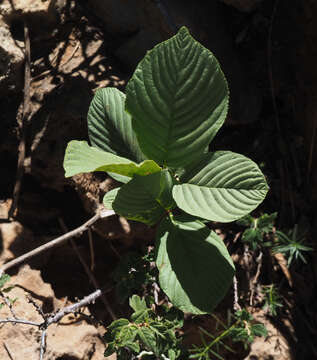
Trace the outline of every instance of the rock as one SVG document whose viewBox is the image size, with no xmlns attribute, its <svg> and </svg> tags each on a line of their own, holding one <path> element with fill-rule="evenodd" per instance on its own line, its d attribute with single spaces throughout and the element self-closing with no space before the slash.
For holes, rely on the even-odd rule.
<svg viewBox="0 0 317 360">
<path fill-rule="evenodd" d="M 104 359 L 103 354 L 105 346 L 101 340 L 99 332 L 95 327 L 83 321 L 79 321 L 72 315 L 64 317 L 58 324 L 54 324 L 49 327 L 47 331 L 47 343 L 45 359 L 66 359 L 100 360 Z M 13 308 L 15 313 L 18 318 L 36 322 L 44 321 L 33 306 L 26 298 L 31 297 L 47 314 L 65 306 L 66 302 L 55 298 L 55 294 L 51 286 L 43 281 L 39 271 L 30 269 L 27 265 L 22 268 L 16 276 L 13 276 L 9 284 L 13 284 L 17 285 L 7 294 L 12 298 L 17 298 Z M 26 325 L 20 325 L 6 324 L 1 326 L 1 341 L 6 345 L 14 359 L 37 359 L 39 355 L 41 331 L 37 327 Z M 6 306 L 1 309 L 1 318 L 13 317 L 9 310 Z M 8 354 L 4 346 L 0 346 L 0 359 L 9 359 Z M 90 314 L 88 310 L 84 310 L 86 315 Z"/>
<path fill-rule="evenodd" d="M 37 27 L 41 26 L 43 32 L 43 27 L 46 28 L 49 26 L 53 26 L 57 24 L 58 16 L 58 12 L 65 6 L 66 2 L 65 0 L 56 0 L 58 1 L 50 0 L 31 0 L 5 0 L 1 2 L 0 9 L 0 15 L 6 23 L 11 24 L 15 21 L 27 21 L 33 26 Z"/>
<path fill-rule="evenodd" d="M 45 236 L 34 236 L 32 231 L 17 221 L 14 221 L 9 223 L 0 223 L 0 266 L 5 263 L 32 250 L 37 247 L 41 245 L 52 238 Z M 49 251 L 31 259 L 31 265 L 42 266 L 47 263 L 50 255 L 50 251 Z"/>
<path fill-rule="evenodd" d="M 240 11 L 245 12 L 249 12 L 255 9 L 262 0 L 221 0 L 227 5 L 228 5 L 232 6 L 236 8 Z"/>
<path fill-rule="evenodd" d="M 23 72 L 22 68 L 24 61 L 24 43 L 13 39 L 8 25 L 0 19 L 0 94 L 4 94 L 8 93 L 8 90 L 14 91 L 19 90 L 22 86 L 22 76 Z"/>
</svg>

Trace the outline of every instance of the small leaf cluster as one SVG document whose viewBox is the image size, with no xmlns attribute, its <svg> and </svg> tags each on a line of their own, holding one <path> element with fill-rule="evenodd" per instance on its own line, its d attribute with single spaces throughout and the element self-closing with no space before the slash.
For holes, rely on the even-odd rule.
<svg viewBox="0 0 317 360">
<path fill-rule="evenodd" d="M 180 344 L 180 337 L 178 339 L 176 329 L 183 327 L 183 320 L 181 315 L 174 307 L 170 310 L 166 309 L 163 317 L 159 316 L 147 305 L 145 300 L 134 294 L 129 301 L 131 307 L 134 311 L 129 320 L 124 318 L 116 320 L 107 327 L 107 331 L 104 338 L 108 345 L 104 355 L 108 356 L 116 352 L 118 360 L 132 359 L 134 355 L 139 355 L 143 353 L 144 357 L 137 358 L 158 359 L 166 359 L 175 360 L 181 355 Z"/>
<path fill-rule="evenodd" d="M 215 359 L 226 360 L 220 354 L 220 349 L 222 348 L 228 352 L 235 353 L 233 349 L 224 342 L 229 337 L 231 342 L 242 342 L 245 348 L 246 348 L 253 342 L 255 337 L 266 337 L 268 333 L 264 325 L 260 323 L 255 323 L 251 314 L 247 310 L 243 309 L 236 312 L 234 316 L 228 316 L 228 324 L 226 324 L 214 315 L 213 316 L 216 320 L 223 328 L 217 336 L 213 335 L 202 328 L 200 328 L 202 336 L 202 346 L 193 345 L 195 346 L 189 350 L 191 354 L 189 357 L 190 359 L 207 360 Z"/>
<path fill-rule="evenodd" d="M 288 268 L 294 260 L 300 260 L 306 264 L 307 262 L 303 254 L 305 252 L 313 251 L 313 248 L 306 246 L 304 243 L 307 237 L 307 232 L 305 227 L 299 227 L 296 223 L 294 228 L 286 232 L 286 233 L 280 230 L 274 230 L 273 227 L 277 216 L 277 212 L 270 214 L 264 214 L 258 218 L 253 217 L 249 214 L 238 220 L 235 222 L 239 225 L 247 227 L 242 234 L 242 241 L 248 244 L 252 250 L 255 250 L 262 247 L 270 247 L 274 253 L 282 253 L 287 260 Z"/>
<path fill-rule="evenodd" d="M 265 246 L 269 246 L 270 244 L 269 242 L 265 242 L 265 235 L 272 233 L 273 229 L 274 222 L 277 216 L 277 212 L 270 214 L 264 214 L 258 218 L 253 217 L 249 214 L 235 222 L 239 225 L 248 227 L 244 231 L 242 235 L 242 241 L 248 244 L 252 250 L 256 250 L 258 247 Z"/>
<path fill-rule="evenodd" d="M 263 293 L 264 291 L 265 299 L 263 309 L 272 316 L 276 316 L 278 308 L 280 308 L 284 306 L 281 302 L 281 298 L 275 285 L 271 284 L 272 285 L 263 286 L 262 289 Z"/>
<path fill-rule="evenodd" d="M 256 163 L 243 155 L 228 151 L 209 152 L 209 145 L 225 121 L 228 112 L 229 92 L 227 82 L 218 62 L 214 55 L 191 36 L 187 28 L 182 27 L 175 36 L 152 48 L 138 65 L 126 88 L 126 95 L 114 88 L 98 89 L 92 101 L 88 113 L 88 132 L 91 146 L 85 141 L 72 140 L 65 151 L 64 165 L 66 177 L 88 172 L 104 171 L 123 184 L 106 194 L 103 200 L 104 206 L 129 220 L 142 222 L 150 226 L 156 226 L 156 264 L 159 271 L 159 284 L 174 305 L 183 311 L 198 314 L 211 312 L 224 296 L 230 287 L 235 270 L 234 265 L 225 245 L 218 235 L 203 224 L 200 219 L 224 222 L 234 221 L 249 213 L 262 202 L 268 191 L 266 180 Z"/>
<path fill-rule="evenodd" d="M 246 347 L 253 342 L 255 337 L 266 337 L 268 334 L 267 330 L 263 324 L 259 323 L 253 323 L 253 317 L 246 309 L 242 309 L 235 313 L 236 321 L 237 326 L 233 327 L 233 328 L 230 332 L 231 337 L 233 342 L 243 342 L 244 346 Z"/>
<path fill-rule="evenodd" d="M 276 230 L 275 234 L 277 238 L 277 244 L 273 248 L 273 253 L 281 253 L 287 258 L 287 262 L 288 268 L 294 260 L 300 260 L 306 264 L 307 262 L 303 254 L 305 252 L 310 252 L 314 249 L 303 244 L 306 239 L 306 231 L 304 230 L 300 231 L 298 226 L 296 223 L 293 229 L 289 230 L 287 234 L 281 231 Z"/>
<path fill-rule="evenodd" d="M 10 286 L 4 287 L 6 283 L 10 281 L 10 276 L 7 274 L 2 274 L 0 277 L 0 294 L 2 298 L 7 300 L 9 303 L 13 304 L 16 300 L 17 299 L 12 299 L 5 294 L 9 293 L 12 290 L 14 286 Z M 0 310 L 5 304 L 6 306 L 6 302 L 0 302 Z"/>
</svg>

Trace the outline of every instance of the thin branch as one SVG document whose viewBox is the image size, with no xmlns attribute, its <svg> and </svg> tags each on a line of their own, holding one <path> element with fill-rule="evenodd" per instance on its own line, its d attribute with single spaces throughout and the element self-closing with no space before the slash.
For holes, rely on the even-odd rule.
<svg viewBox="0 0 317 360">
<path fill-rule="evenodd" d="M 46 348 L 46 330 L 43 330 L 41 336 L 40 355 L 39 358 L 41 360 L 43 360 L 44 355 Z"/>
<path fill-rule="evenodd" d="M 71 244 L 75 252 L 84 268 L 85 271 L 92 284 L 94 285 L 95 289 L 101 288 L 100 287 L 95 277 L 89 268 L 81 254 L 75 242 L 71 239 L 70 240 Z M 102 294 L 101 299 L 104 304 L 106 309 L 109 313 L 112 319 L 112 320 L 116 320 L 117 318 L 108 301 L 105 294 Z M 62 228 L 67 231 L 67 229 L 63 219 L 59 218 L 59 222 L 60 222 Z"/>
<path fill-rule="evenodd" d="M 3 344 L 3 345 L 8 355 L 11 360 L 14 360 L 14 358 L 11 351 L 8 346 L 4 341 Z"/>
<path fill-rule="evenodd" d="M 0 296 L 4 301 L 8 307 L 13 317 L 13 318 L 17 318 L 17 317 L 14 310 L 13 311 L 13 306 L 8 297 L 4 295 L 2 291 L 0 291 Z"/>
<path fill-rule="evenodd" d="M 4 319 L 0 319 L 0 323 L 18 323 L 28 325 L 35 326 L 42 330 L 41 339 L 40 351 L 40 355 L 39 359 L 42 360 L 45 352 L 46 340 L 45 342 L 46 336 L 46 330 L 51 324 L 59 322 L 64 316 L 70 313 L 75 313 L 79 311 L 79 309 L 90 304 L 95 302 L 104 292 L 98 288 L 96 291 L 74 304 L 65 307 L 56 313 L 48 317 L 44 317 L 43 322 L 39 323 L 26 320 L 22 319 L 14 319 L 10 318 Z"/>
<path fill-rule="evenodd" d="M 261 270 L 262 264 L 262 260 L 263 254 L 261 251 L 259 255 L 256 259 L 257 264 L 257 270 L 255 276 L 252 281 L 251 285 L 250 302 L 250 306 L 254 305 L 253 304 L 253 300 L 255 288 L 255 286 L 258 280 Z"/>
<path fill-rule="evenodd" d="M 3 265 L 0 269 L 0 276 L 6 271 L 11 268 L 22 263 L 31 258 L 56 246 L 61 244 L 70 239 L 84 232 L 97 221 L 102 218 L 109 217 L 116 214 L 113 210 L 103 210 L 98 213 L 82 225 L 75 229 L 47 243 L 9 262 Z"/>
<path fill-rule="evenodd" d="M 6 318 L 8 319 L 0 319 L 0 324 L 3 323 L 16 323 L 28 325 L 34 326 L 38 326 L 38 327 L 42 325 L 42 323 L 38 323 L 29 321 L 28 320 L 20 319 L 10 318 Z"/>
<path fill-rule="evenodd" d="M 89 295 L 83 298 L 83 299 L 76 303 L 68 306 L 62 309 L 55 314 L 47 318 L 42 326 L 46 328 L 52 324 L 57 322 L 66 315 L 70 313 L 73 313 L 78 312 L 81 307 L 87 306 L 87 305 L 95 302 L 103 293 L 103 291 L 99 289 L 96 290 L 96 291 Z"/>
<path fill-rule="evenodd" d="M 9 219 L 14 218 L 19 198 L 24 171 L 24 163 L 26 152 L 26 124 L 29 117 L 30 109 L 30 87 L 31 77 L 30 64 L 31 60 L 30 51 L 30 44 L 29 29 L 27 24 L 25 20 L 24 25 L 25 53 L 25 63 L 24 86 L 24 90 L 23 111 L 21 119 L 18 123 L 20 132 L 20 141 L 18 149 L 18 157 L 17 170 L 16 181 L 13 192 L 13 200 L 10 208 L 8 214 Z"/>
<path fill-rule="evenodd" d="M 234 311 L 238 311 L 241 310 L 241 306 L 239 304 L 238 287 L 238 283 L 236 275 L 234 275 L 233 280 L 234 296 L 234 300 L 233 307 Z"/>
</svg>

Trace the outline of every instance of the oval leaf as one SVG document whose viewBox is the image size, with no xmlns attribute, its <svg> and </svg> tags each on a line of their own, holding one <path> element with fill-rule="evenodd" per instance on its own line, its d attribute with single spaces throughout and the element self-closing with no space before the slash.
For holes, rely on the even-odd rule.
<svg viewBox="0 0 317 360">
<path fill-rule="evenodd" d="M 174 168 L 185 166 L 200 157 L 223 123 L 227 114 L 228 100 L 228 87 L 224 76 L 216 59 L 212 53 L 192 38 L 187 29 L 183 26 L 174 37 L 158 45 L 145 56 L 138 66 L 126 89 L 126 106 L 133 118 L 133 127 L 136 133 L 141 148 L 144 154 L 158 163 Z"/>
<path fill-rule="evenodd" d="M 103 150 L 129 159 L 138 162 L 145 160 L 145 158 L 140 149 L 131 124 L 131 117 L 125 110 L 125 95 L 116 88 L 101 88 L 103 89 L 98 89 L 90 105 L 87 118 L 88 122 L 88 128 L 89 138 L 92 145 Z"/>
<path fill-rule="evenodd" d="M 173 191 L 173 196 L 178 206 L 183 210 L 189 214 L 213 221 L 228 222 L 238 219 L 247 214 L 257 207 L 264 199 L 268 191 L 268 187 L 264 176 L 256 164 L 245 156 L 227 151 L 220 151 L 204 155 L 199 163 L 185 172 L 182 176 L 181 181 L 189 183 L 174 186 Z"/>
<path fill-rule="evenodd" d="M 161 168 L 152 160 L 146 160 L 139 164 L 137 164 L 130 160 L 96 148 L 89 146 L 86 141 L 80 141 L 74 140 L 69 142 L 66 149 L 64 161 L 65 177 L 70 177 L 76 174 L 97 171 L 112 172 L 126 176 L 131 177 L 135 174 L 143 176 L 153 173 L 161 171 Z"/>
<path fill-rule="evenodd" d="M 128 219 L 142 222 L 152 226 L 159 221 L 167 209 L 171 209 L 175 204 L 171 194 L 173 182 L 169 180 L 170 175 L 167 170 L 163 170 L 163 171 L 146 176 L 141 176 L 135 175 L 131 181 L 121 187 L 112 203 L 113 210 L 118 214 Z"/>
<path fill-rule="evenodd" d="M 210 313 L 222 299 L 231 285 L 234 272 L 234 266 L 227 250 L 221 239 L 212 231 L 199 221 L 186 220 L 185 216 L 178 216 L 172 221 L 165 219 L 160 225 L 157 232 L 157 245 L 156 264 L 159 270 L 159 278 L 160 286 L 167 295 L 174 306 L 185 312 L 190 312 L 195 314 Z"/>
</svg>

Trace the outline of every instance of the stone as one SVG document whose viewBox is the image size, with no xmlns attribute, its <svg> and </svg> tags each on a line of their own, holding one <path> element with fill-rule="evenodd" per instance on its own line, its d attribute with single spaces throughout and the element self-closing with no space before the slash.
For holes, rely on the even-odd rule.
<svg viewBox="0 0 317 360">
<path fill-rule="evenodd" d="M 24 52 L 24 43 L 19 41 L 15 41 L 12 37 L 9 26 L 0 18 L 0 95 L 8 93 L 8 90 L 15 91 L 21 89 L 22 85 L 23 74 Z"/>
<path fill-rule="evenodd" d="M 27 21 L 34 26 L 35 24 L 41 22 L 42 27 L 45 27 L 49 24 L 54 26 L 57 22 L 58 18 L 57 14 L 57 10 L 61 10 L 62 7 L 66 4 L 66 0 L 60 0 L 56 1 L 52 0 L 31 0 L 3 0 L 0 5 L 0 15 L 8 24 L 12 24 L 13 21 Z"/>
</svg>

